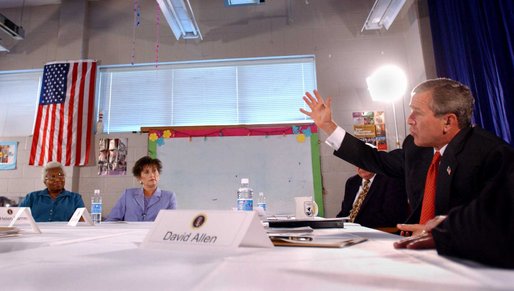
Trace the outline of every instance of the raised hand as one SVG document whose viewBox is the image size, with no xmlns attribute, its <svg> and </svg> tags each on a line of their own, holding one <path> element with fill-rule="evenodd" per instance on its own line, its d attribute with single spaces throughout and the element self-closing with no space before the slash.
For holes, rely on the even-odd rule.
<svg viewBox="0 0 514 291">
<path fill-rule="evenodd" d="M 305 110 L 301 108 L 300 111 L 311 118 L 319 128 L 329 135 L 337 128 L 337 124 L 332 120 L 331 109 L 331 97 L 327 98 L 326 103 L 317 90 L 313 90 L 314 96 L 313 96 L 307 91 L 303 99 L 310 109 L 310 112 Z"/>
</svg>

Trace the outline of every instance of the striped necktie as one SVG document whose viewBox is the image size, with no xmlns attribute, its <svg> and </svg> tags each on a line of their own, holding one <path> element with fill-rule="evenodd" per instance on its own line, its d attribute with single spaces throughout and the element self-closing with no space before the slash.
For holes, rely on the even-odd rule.
<svg viewBox="0 0 514 291">
<path fill-rule="evenodd" d="M 365 179 L 361 190 L 358 197 L 351 210 L 349 218 L 350 222 L 354 222 L 356 217 L 369 190 L 369 188 L 370 180 L 366 179 Z"/>
</svg>

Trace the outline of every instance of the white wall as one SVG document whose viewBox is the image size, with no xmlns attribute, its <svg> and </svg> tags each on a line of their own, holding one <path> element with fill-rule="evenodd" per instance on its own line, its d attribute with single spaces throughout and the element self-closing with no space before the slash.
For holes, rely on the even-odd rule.
<svg viewBox="0 0 514 291">
<path fill-rule="evenodd" d="M 348 131 L 352 131 L 352 111 L 384 110 L 386 114 L 389 147 L 394 147 L 394 129 L 391 105 L 372 102 L 365 86 L 365 78 L 382 64 L 394 63 L 406 69 L 412 85 L 426 78 L 425 67 L 416 1 L 407 1 L 399 16 L 388 31 L 360 31 L 374 0 L 268 0 L 264 5 L 233 8 L 224 7 L 222 0 L 190 0 L 204 37 L 203 41 L 187 40 L 175 40 L 162 15 L 160 16 L 159 61 L 168 61 L 311 54 L 316 56 L 318 88 L 321 94 L 333 96 L 334 119 Z M 0 70 L 40 68 L 47 62 L 81 57 L 97 59 L 101 65 L 136 63 L 150 63 L 156 61 L 156 24 L 155 1 L 141 1 L 141 23 L 135 32 L 136 38 L 133 46 L 133 1 L 119 0 L 88 1 L 84 0 L 67 0 L 64 4 L 25 8 L 23 25 L 26 31 L 26 39 L 18 44 L 11 53 L 0 53 Z M 137 185 L 132 177 L 97 177 L 96 166 L 68 169 L 67 187 L 84 195 L 86 205 L 94 188 L 101 189 L 106 201 L 104 215 L 108 213 L 122 189 Z M 320 152 L 326 216 L 334 216 L 339 211 L 345 180 L 354 173 L 353 166 L 333 156 L 331 150 L 322 143 Z M 27 166 L 28 152 L 20 150 L 17 171 L 0 171 L 0 195 L 13 194 L 18 195 L 44 187 L 38 178 L 40 169 Z M 144 135 L 133 134 L 118 135 L 129 137 L 129 168 L 141 156 L 146 154 L 146 139 Z M 396 105 L 401 140 L 406 135 L 405 113 L 408 109 L 408 96 Z M 18 20 L 19 10 L 11 9 L 0 12 Z M 0 140 L 19 140 L 23 150 L 26 137 L 0 138 Z M 326 135 L 320 134 L 323 141 Z"/>
</svg>

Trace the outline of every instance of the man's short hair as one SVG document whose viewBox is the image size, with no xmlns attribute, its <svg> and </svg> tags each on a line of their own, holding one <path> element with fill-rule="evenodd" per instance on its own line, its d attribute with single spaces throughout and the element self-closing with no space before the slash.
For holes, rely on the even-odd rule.
<svg viewBox="0 0 514 291">
<path fill-rule="evenodd" d="M 427 91 L 432 91 L 432 101 L 429 105 L 435 116 L 440 116 L 445 114 L 452 113 L 457 116 L 459 128 L 469 127 L 471 125 L 471 121 L 474 103 L 474 98 L 469 88 L 461 83 L 447 78 L 437 78 L 428 80 L 421 83 L 414 88 L 411 95 Z"/>
</svg>

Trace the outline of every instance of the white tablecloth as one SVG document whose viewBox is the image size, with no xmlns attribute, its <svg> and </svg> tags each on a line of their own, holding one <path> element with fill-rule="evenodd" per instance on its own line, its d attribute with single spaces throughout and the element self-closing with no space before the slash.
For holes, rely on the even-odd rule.
<svg viewBox="0 0 514 291">
<path fill-rule="evenodd" d="M 448 259 L 437 255 L 433 250 L 425 251 L 395 250 L 391 243 L 400 237 L 353 225 L 348 225 L 345 229 L 332 231 L 351 233 L 368 238 L 364 243 L 340 249 L 316 248 L 276 247 L 270 249 L 242 248 L 219 251 L 204 249 L 192 251 L 143 249 L 139 246 L 152 223 L 105 223 L 98 226 L 86 226 L 70 227 L 63 223 L 41 223 L 42 234 L 25 233 L 20 236 L 0 239 L 1 290 L 232 290 L 301 290 L 386 289 L 435 290 L 512 289 L 514 285 L 514 271 L 491 268 L 465 261 Z"/>
</svg>

